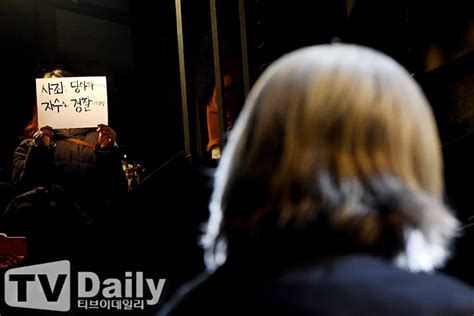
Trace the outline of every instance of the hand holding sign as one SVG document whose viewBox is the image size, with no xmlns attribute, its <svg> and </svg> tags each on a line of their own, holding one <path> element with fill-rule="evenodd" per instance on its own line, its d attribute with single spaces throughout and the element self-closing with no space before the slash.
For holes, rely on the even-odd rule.
<svg viewBox="0 0 474 316">
<path fill-rule="evenodd" d="M 51 126 L 56 129 L 67 128 L 84 128 L 98 126 L 98 124 L 107 124 L 108 113 L 107 104 L 107 96 L 106 77 L 63 77 L 59 78 L 36 79 L 37 102 L 38 112 L 38 126 Z"/>
<path fill-rule="evenodd" d="M 116 138 L 116 134 L 113 129 L 108 126 L 103 124 L 99 124 L 98 127 L 97 131 L 99 132 L 99 143 L 101 147 L 101 149 L 106 149 L 112 147 L 115 143 Z"/>
<path fill-rule="evenodd" d="M 52 138 L 54 134 L 51 127 L 49 126 L 44 126 L 39 129 L 33 136 L 37 145 L 49 147 L 51 143 L 51 138 Z"/>
</svg>

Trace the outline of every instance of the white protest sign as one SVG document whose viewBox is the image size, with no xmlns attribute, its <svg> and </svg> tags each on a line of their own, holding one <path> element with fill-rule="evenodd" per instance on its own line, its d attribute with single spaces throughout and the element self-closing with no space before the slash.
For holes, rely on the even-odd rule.
<svg viewBox="0 0 474 316">
<path fill-rule="evenodd" d="M 99 124 L 108 124 L 107 89 L 105 76 L 97 77 L 71 77 L 40 79 L 36 79 L 36 84 L 38 119 L 38 127 L 49 126 L 54 129 L 69 128 L 82 128 L 95 127 Z"/>
</svg>

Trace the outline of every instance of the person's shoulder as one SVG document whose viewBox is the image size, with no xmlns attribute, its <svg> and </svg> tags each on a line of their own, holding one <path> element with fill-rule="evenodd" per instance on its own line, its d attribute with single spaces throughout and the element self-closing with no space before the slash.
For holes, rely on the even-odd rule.
<svg viewBox="0 0 474 316">
<path fill-rule="evenodd" d="M 19 151 L 26 150 L 30 147 L 34 145 L 35 145 L 34 139 L 32 138 L 25 138 L 21 140 L 16 149 L 17 153 Z"/>
<path fill-rule="evenodd" d="M 161 309 L 156 316 L 198 315 L 206 315 L 210 316 L 217 315 L 242 315 L 250 304 L 254 285 L 249 283 L 249 278 L 245 274 L 241 274 L 237 271 L 224 265 L 212 272 L 204 272 L 196 277 L 191 281 L 181 286 L 174 295 Z"/>
<path fill-rule="evenodd" d="M 351 308 L 355 311 L 364 312 L 368 311 L 393 315 L 399 314 L 461 315 L 467 311 L 474 312 L 474 289 L 468 285 L 458 280 L 446 275 L 435 273 L 414 273 L 398 268 L 391 263 L 368 256 L 348 256 L 316 265 L 292 269 L 281 275 L 272 288 L 286 289 L 283 291 L 275 290 L 273 299 L 283 302 L 287 301 L 285 293 L 293 293 L 291 300 L 298 302 L 302 305 L 311 306 L 317 310 L 323 309 L 341 312 L 346 308 Z M 320 299 L 313 304 L 299 301 L 310 296 Z"/>
<path fill-rule="evenodd" d="M 270 273 L 260 268 L 244 269 L 240 267 L 224 265 L 213 273 L 200 276 L 180 289 L 172 300 L 167 303 L 158 316 L 169 316 L 198 314 L 213 315 L 241 315 L 248 311 L 270 311 L 274 315 L 294 315 L 297 311 L 301 315 L 309 315 L 348 314 L 348 311 L 357 314 L 410 315 L 461 315 L 474 311 L 474 293 L 472 288 L 446 275 L 419 273 L 413 273 L 397 268 L 391 263 L 368 256 L 348 256 L 313 264 L 291 266 L 278 273 Z"/>
<path fill-rule="evenodd" d="M 158 312 L 156 316 L 167 316 L 186 315 L 193 310 L 193 314 L 198 311 L 196 305 L 205 303 L 202 298 L 206 296 L 207 283 L 210 282 L 212 274 L 207 272 L 203 272 L 192 280 L 179 287 L 178 289 L 172 297 Z"/>
</svg>

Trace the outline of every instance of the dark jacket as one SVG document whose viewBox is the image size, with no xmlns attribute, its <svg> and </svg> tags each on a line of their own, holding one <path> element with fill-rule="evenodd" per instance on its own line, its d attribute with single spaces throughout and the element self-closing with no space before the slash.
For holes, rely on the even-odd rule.
<svg viewBox="0 0 474 316">
<path fill-rule="evenodd" d="M 246 263 L 228 263 L 211 274 L 201 276 L 181 288 L 173 299 L 158 312 L 158 316 L 193 315 L 316 315 L 442 315 L 472 315 L 474 311 L 474 290 L 466 285 L 450 277 L 436 274 L 412 273 L 402 270 L 387 262 L 366 255 L 353 255 L 330 260 L 322 261 L 317 264 L 304 264 L 288 268 L 277 272 L 270 261 L 265 265 L 259 265 L 253 259 Z"/>
<path fill-rule="evenodd" d="M 33 139 L 24 139 L 15 151 L 13 162 L 14 166 L 12 182 L 19 185 L 24 192 L 37 187 L 49 187 L 53 185 L 59 185 L 81 208 L 88 209 L 95 208 L 127 191 L 127 181 L 123 171 L 121 162 L 123 154 L 116 145 L 109 150 L 101 150 L 98 144 L 98 132 L 94 129 L 66 129 L 62 130 L 56 130 L 53 139 L 54 143 L 51 147 L 38 146 Z M 66 141 L 70 137 L 83 140 L 96 146 L 91 148 L 86 146 Z"/>
</svg>

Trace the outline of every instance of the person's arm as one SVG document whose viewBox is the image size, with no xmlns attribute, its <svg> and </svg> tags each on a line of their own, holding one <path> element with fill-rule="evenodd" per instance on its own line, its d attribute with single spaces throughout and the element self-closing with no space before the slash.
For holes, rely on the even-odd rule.
<svg viewBox="0 0 474 316">
<path fill-rule="evenodd" d="M 128 184 L 125 173 L 122 166 L 123 151 L 121 149 L 116 143 L 116 134 L 113 129 L 106 125 L 100 124 L 97 131 L 99 133 L 98 138 L 98 142 L 95 148 L 96 164 L 99 180 L 104 186 L 105 194 L 110 194 L 111 196 L 125 192 L 128 190 Z"/>
<path fill-rule="evenodd" d="M 116 145 L 107 149 L 100 149 L 100 145 L 96 145 L 95 152 L 97 173 L 100 182 L 105 184 L 103 188 L 107 193 L 112 194 L 122 193 L 127 191 L 128 187 L 126 176 L 122 166 L 123 151 Z"/>
<path fill-rule="evenodd" d="M 208 138 L 207 151 L 211 151 L 215 148 L 219 148 L 219 132 L 218 119 L 217 104 L 217 100 L 216 89 L 214 88 L 212 97 L 206 107 L 207 121 Z"/>
<path fill-rule="evenodd" d="M 35 139 L 26 139 L 21 142 L 14 152 L 13 163 L 12 183 L 29 187 L 46 186 L 51 180 L 51 175 L 55 149 L 54 143 L 51 143 L 47 146 L 41 145 L 36 142 Z"/>
</svg>

